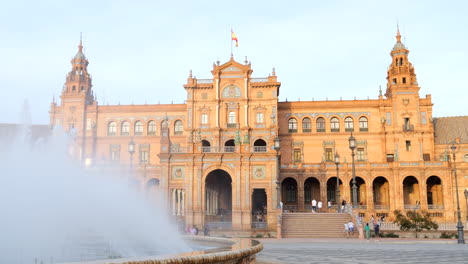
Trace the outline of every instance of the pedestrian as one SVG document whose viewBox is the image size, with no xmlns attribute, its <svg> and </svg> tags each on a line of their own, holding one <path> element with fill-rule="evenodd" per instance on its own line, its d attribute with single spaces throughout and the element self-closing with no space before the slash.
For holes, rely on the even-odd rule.
<svg viewBox="0 0 468 264">
<path fill-rule="evenodd" d="M 344 225 L 344 232 L 347 238 L 349 238 L 350 237 L 348 224 L 346 222 Z"/>
<path fill-rule="evenodd" d="M 375 238 L 377 239 L 381 236 L 379 235 L 380 227 L 380 222 L 379 220 L 374 224 L 374 228 Z"/>
<path fill-rule="evenodd" d="M 314 198 L 311 203 L 312 205 L 312 212 L 314 212 L 315 213 L 317 208 L 316 208 L 317 206 L 317 202 Z"/>
<path fill-rule="evenodd" d="M 375 224 L 375 220 L 373 215 L 372 214 L 370 221 L 370 222 L 372 226 L 372 228 L 373 228 Z"/>
<path fill-rule="evenodd" d="M 365 235 L 367 240 L 369 240 L 370 236 L 370 228 L 369 223 L 366 223 L 365 230 Z"/>
<path fill-rule="evenodd" d="M 348 225 L 349 232 L 352 233 L 354 232 L 354 223 L 350 220 L 347 225 Z"/>
<path fill-rule="evenodd" d="M 330 209 L 332 205 L 331 201 L 329 199 L 327 203 L 328 210 L 330 210 Z"/>
<path fill-rule="evenodd" d="M 204 236 L 209 236 L 209 230 L 210 232 L 208 224 L 205 224 L 204 228 L 203 232 L 204 230 Z"/>
<path fill-rule="evenodd" d="M 345 204 L 346 206 L 346 201 L 343 199 L 341 204 L 342 208 L 341 206 L 341 212 L 344 212 Z"/>
<path fill-rule="evenodd" d="M 318 201 L 317 206 L 318 208 L 318 212 L 322 212 L 321 211 L 323 205 L 321 201 Z"/>
</svg>

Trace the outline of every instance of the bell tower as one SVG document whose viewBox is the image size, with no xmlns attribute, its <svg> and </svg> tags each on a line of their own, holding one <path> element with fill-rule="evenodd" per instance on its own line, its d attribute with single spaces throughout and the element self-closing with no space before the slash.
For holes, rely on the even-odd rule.
<svg viewBox="0 0 468 264">
<path fill-rule="evenodd" d="M 404 94 L 419 93 L 419 89 L 414 68 L 412 64 L 409 62 L 408 57 L 409 51 L 401 41 L 401 37 L 399 27 L 397 27 L 396 43 L 393 48 L 390 54 L 392 58 L 392 62 L 388 69 L 387 76 L 387 89 L 385 95 L 388 98 L 392 98 L 396 94 Z"/>
</svg>

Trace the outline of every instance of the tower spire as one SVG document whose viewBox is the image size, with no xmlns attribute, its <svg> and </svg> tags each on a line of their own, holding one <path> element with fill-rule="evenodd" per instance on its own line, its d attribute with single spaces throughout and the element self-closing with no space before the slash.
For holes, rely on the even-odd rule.
<svg viewBox="0 0 468 264">
<path fill-rule="evenodd" d="M 78 45 L 79 52 L 82 52 L 83 48 L 82 41 L 82 32 L 80 32 L 80 38 L 79 47 Z"/>
<path fill-rule="evenodd" d="M 401 37 L 399 28 L 399 24 L 397 20 L 397 35 L 396 36 L 397 42 L 401 42 Z"/>
</svg>

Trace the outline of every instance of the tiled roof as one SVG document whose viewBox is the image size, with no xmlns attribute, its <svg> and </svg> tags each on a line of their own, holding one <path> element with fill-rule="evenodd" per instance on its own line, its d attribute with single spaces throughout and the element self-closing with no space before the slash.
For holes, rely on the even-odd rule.
<svg viewBox="0 0 468 264">
<path fill-rule="evenodd" d="M 448 117 L 434 118 L 433 122 L 434 126 L 435 136 L 435 144 L 446 144 L 453 141 L 458 138 L 460 139 L 460 143 L 468 144 L 468 116 L 457 116 L 453 117 Z"/>
</svg>

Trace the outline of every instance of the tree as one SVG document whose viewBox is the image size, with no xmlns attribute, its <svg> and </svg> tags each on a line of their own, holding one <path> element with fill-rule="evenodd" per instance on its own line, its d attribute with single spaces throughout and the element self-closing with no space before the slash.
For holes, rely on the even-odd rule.
<svg viewBox="0 0 468 264">
<path fill-rule="evenodd" d="M 422 210 L 418 212 L 417 210 L 412 211 L 408 211 L 405 216 L 400 210 L 394 210 L 394 214 L 396 218 L 393 222 L 400 226 L 400 230 L 405 231 L 414 230 L 416 234 L 416 239 L 418 236 L 418 232 L 425 230 L 423 229 L 430 230 L 432 229 L 437 230 L 439 225 L 434 221 L 432 219 L 430 215 L 427 211 Z"/>
</svg>

